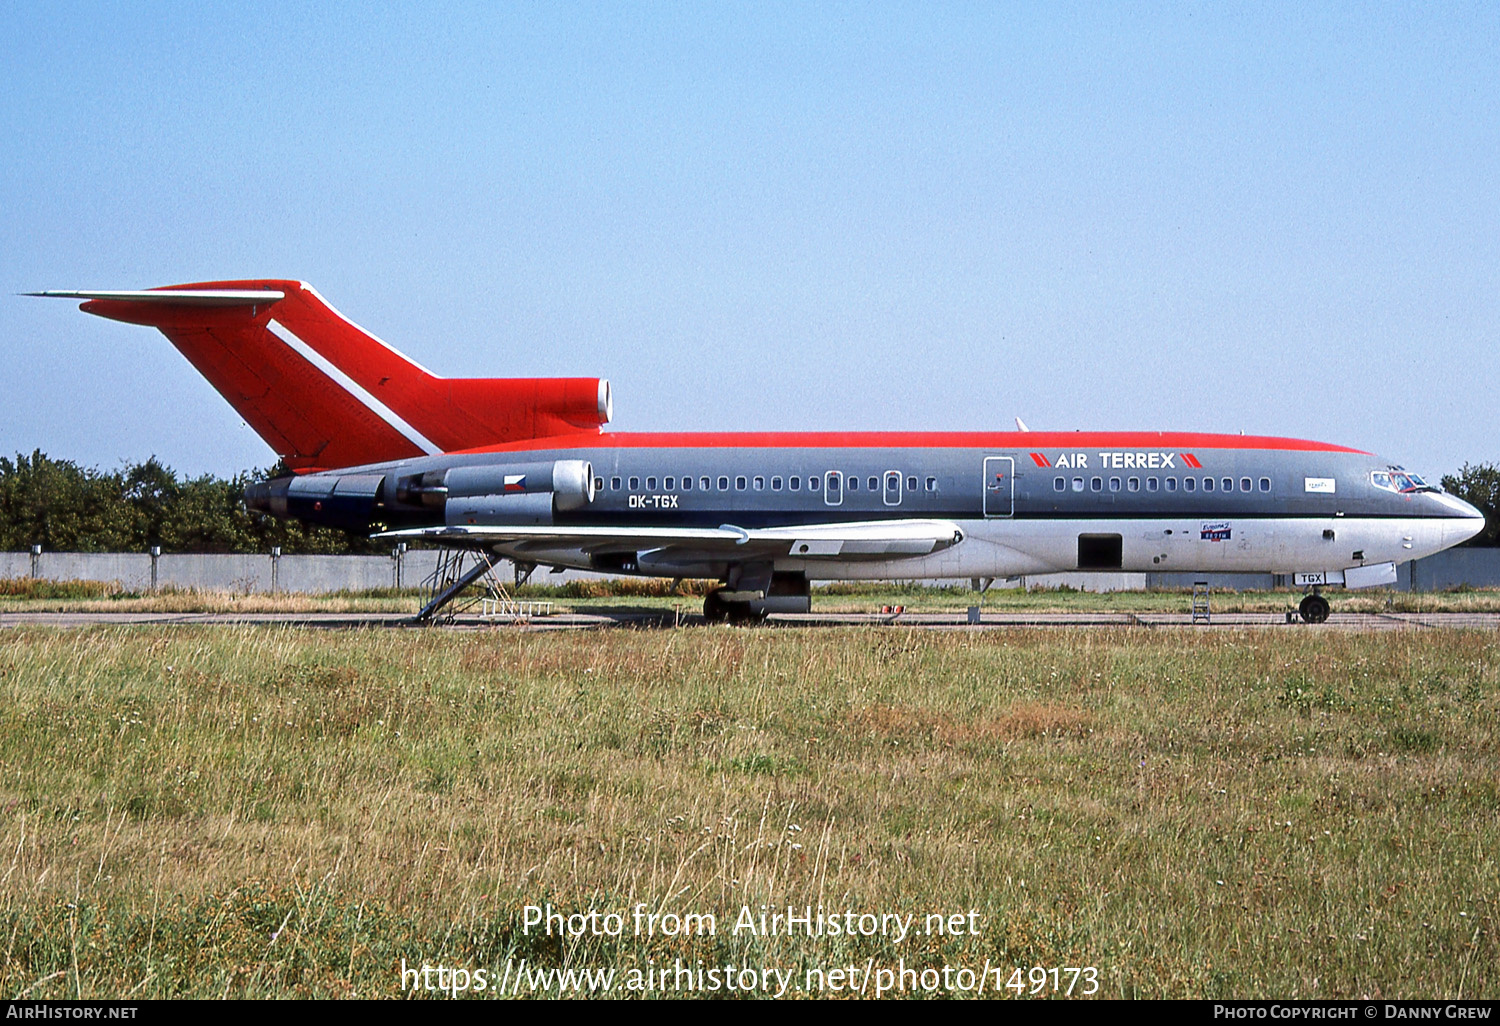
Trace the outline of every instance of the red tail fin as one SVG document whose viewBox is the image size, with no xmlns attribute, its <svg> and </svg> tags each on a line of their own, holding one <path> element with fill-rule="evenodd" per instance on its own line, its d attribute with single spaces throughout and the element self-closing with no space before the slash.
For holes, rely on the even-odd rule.
<svg viewBox="0 0 1500 1026">
<path fill-rule="evenodd" d="M 603 379 L 448 379 L 437 377 L 339 314 L 311 286 L 298 281 L 254 280 L 190 284 L 140 292 L 46 292 L 86 300 L 81 309 L 103 317 L 157 327 L 293 470 L 329 469 L 596 429 L 611 418 L 609 386 Z"/>
</svg>

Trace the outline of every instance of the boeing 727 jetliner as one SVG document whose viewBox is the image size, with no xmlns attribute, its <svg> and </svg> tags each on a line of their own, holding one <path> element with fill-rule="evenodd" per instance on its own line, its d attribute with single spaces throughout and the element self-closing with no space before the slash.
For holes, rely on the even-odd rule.
<svg viewBox="0 0 1500 1026">
<path fill-rule="evenodd" d="M 745 619 L 777 611 L 806 611 L 813 580 L 1002 578 L 1075 570 L 1287 573 L 1308 590 L 1300 614 L 1313 623 L 1328 617 L 1324 586 L 1368 587 L 1395 582 L 1397 564 L 1455 546 L 1483 529 L 1482 513 L 1384 458 L 1343 446 L 1279 438 L 1160 432 L 784 433 L 609 433 L 611 390 L 603 379 L 450 379 L 436 376 L 340 315 L 308 284 L 282 279 L 187 284 L 143 291 L 53 291 L 34 294 L 79 299 L 88 314 L 159 328 L 295 473 L 250 487 L 247 504 L 277 516 L 490 552 L 526 564 L 655 576 L 712 578 L 723 583 L 704 600 L 708 619 Z"/>
</svg>

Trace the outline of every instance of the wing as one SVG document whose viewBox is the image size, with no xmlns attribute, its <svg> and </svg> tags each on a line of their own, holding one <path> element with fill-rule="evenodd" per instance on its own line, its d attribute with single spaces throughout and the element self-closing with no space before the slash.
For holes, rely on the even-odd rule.
<svg viewBox="0 0 1500 1026">
<path fill-rule="evenodd" d="M 757 561 L 783 557 L 816 560 L 884 560 L 924 556 L 962 542 L 964 534 L 954 522 L 942 520 L 891 520 L 748 529 L 726 524 L 716 528 L 568 526 L 469 526 L 435 527 L 384 532 L 376 537 L 438 541 L 451 546 L 497 548 L 518 554 L 575 550 L 585 554 L 651 551 L 658 561 L 726 560 L 730 562 Z"/>
</svg>

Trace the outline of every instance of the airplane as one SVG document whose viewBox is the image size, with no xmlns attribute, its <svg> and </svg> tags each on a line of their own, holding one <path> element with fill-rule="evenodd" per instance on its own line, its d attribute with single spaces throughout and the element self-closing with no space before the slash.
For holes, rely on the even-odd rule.
<svg viewBox="0 0 1500 1026">
<path fill-rule="evenodd" d="M 893 579 L 1002 579 L 1067 571 L 1285 573 L 1307 592 L 1298 609 L 1304 622 L 1323 622 L 1331 609 L 1322 588 L 1393 585 L 1397 564 L 1457 545 L 1484 529 L 1483 513 L 1388 460 L 1358 449 L 1295 439 L 1206 433 L 1034 431 L 983 432 L 611 433 L 612 393 L 600 378 L 464 379 L 438 377 L 343 316 L 304 281 L 259 279 L 195 283 L 134 291 L 54 290 L 27 294 L 81 300 L 85 313 L 159 329 L 294 472 L 248 488 L 247 505 L 275 516 L 503 556 L 519 565 L 719 581 L 703 602 L 708 621 L 743 621 L 810 609 L 810 582 Z"/>
</svg>

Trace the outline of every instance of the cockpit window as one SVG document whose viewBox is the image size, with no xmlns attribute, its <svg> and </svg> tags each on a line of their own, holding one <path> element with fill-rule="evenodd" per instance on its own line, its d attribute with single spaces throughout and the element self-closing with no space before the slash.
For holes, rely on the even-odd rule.
<svg viewBox="0 0 1500 1026">
<path fill-rule="evenodd" d="M 1383 490 L 1405 494 L 1429 491 L 1434 492 L 1441 491 L 1418 475 L 1407 472 L 1402 468 L 1393 466 L 1383 471 L 1371 471 L 1371 481 L 1374 486 Z"/>
</svg>

